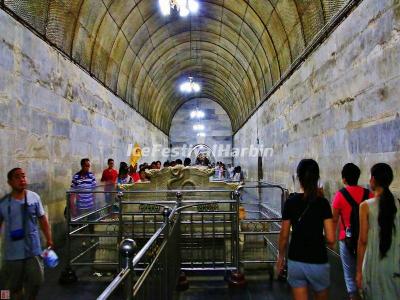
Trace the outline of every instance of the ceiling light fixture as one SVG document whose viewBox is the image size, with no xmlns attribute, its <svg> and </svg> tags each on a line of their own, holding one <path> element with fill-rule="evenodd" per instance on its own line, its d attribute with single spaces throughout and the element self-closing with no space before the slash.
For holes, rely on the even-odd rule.
<svg viewBox="0 0 400 300">
<path fill-rule="evenodd" d="M 193 124 L 193 129 L 196 131 L 203 131 L 205 128 L 203 124 L 195 124 L 194 126 Z"/>
<path fill-rule="evenodd" d="M 171 14 L 171 10 L 175 10 L 178 11 L 180 16 L 182 17 L 186 17 L 190 14 L 194 14 L 198 12 L 199 8 L 199 4 L 198 1 L 194 0 L 159 0 L 159 4 L 161 12 L 164 16 L 170 15 Z"/>
<path fill-rule="evenodd" d="M 190 115 L 191 119 L 195 118 L 197 119 L 201 119 L 205 117 L 205 113 L 197 108 L 196 109 L 196 110 L 191 111 Z"/>
<path fill-rule="evenodd" d="M 185 82 L 180 85 L 180 91 L 184 93 L 187 93 L 198 92 L 201 90 L 201 86 L 197 83 L 193 81 L 193 77 L 188 77 L 188 81 Z"/>
</svg>

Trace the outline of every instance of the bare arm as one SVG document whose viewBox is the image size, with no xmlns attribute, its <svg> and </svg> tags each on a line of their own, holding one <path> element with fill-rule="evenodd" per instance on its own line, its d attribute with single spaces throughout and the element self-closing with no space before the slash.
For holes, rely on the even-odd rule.
<svg viewBox="0 0 400 300">
<path fill-rule="evenodd" d="M 335 235 L 335 229 L 333 219 L 329 218 L 324 220 L 324 229 L 326 241 L 329 248 L 334 249 L 335 244 L 336 240 Z"/>
<path fill-rule="evenodd" d="M 51 247 L 55 246 L 53 244 L 52 236 L 49 223 L 47 218 L 44 214 L 43 216 L 39 218 L 39 223 L 42 231 L 46 239 L 47 243 L 47 247 Z"/>
<path fill-rule="evenodd" d="M 369 223 L 368 219 L 369 211 L 368 205 L 366 202 L 362 202 L 360 206 L 360 212 L 359 216 L 360 222 L 360 227 L 358 244 L 357 253 L 357 272 L 356 279 L 358 287 L 361 288 L 362 286 L 362 266 L 365 254 L 368 241 L 368 237 Z"/>
<path fill-rule="evenodd" d="M 279 239 L 279 249 L 277 265 L 276 266 L 278 273 L 281 272 L 284 266 L 284 262 L 285 256 L 286 251 L 289 238 L 291 224 L 290 220 L 283 220 L 280 232 Z"/>
<path fill-rule="evenodd" d="M 332 209 L 332 213 L 333 217 L 332 219 L 334 231 L 336 232 L 339 220 L 340 214 L 340 213 L 339 209 L 333 208 Z"/>
</svg>

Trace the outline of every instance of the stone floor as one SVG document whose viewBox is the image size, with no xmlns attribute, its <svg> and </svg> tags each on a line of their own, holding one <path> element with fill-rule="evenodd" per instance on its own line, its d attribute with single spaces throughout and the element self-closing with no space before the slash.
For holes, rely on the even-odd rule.
<svg viewBox="0 0 400 300">
<path fill-rule="evenodd" d="M 230 289 L 227 284 L 222 275 L 215 276 L 205 275 L 196 275 L 188 274 L 188 279 L 190 283 L 190 288 L 186 291 L 177 293 L 175 298 L 178 300 L 226 299 L 239 300 L 264 299 L 271 300 L 278 299 L 283 300 L 290 299 L 290 290 L 288 284 L 275 281 L 271 284 L 268 279 L 266 272 L 254 271 L 250 271 L 246 273 L 247 287 L 243 289 Z M 48 300 L 86 299 L 84 300 L 96 299 L 107 286 L 109 278 L 103 277 L 96 277 L 86 269 L 78 269 L 77 273 L 79 280 L 77 283 L 65 286 L 58 283 L 59 276 L 64 267 L 61 263 L 56 269 L 47 269 L 45 274 L 46 282 L 39 294 L 38 299 Z M 344 300 L 346 297 L 342 272 L 342 268 L 338 257 L 330 255 L 332 287 L 330 293 L 330 299 L 335 300 Z"/>
</svg>

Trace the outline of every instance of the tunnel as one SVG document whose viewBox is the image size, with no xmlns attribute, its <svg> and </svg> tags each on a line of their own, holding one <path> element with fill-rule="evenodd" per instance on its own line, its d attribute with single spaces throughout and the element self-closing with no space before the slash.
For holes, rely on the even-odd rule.
<svg viewBox="0 0 400 300">
<path fill-rule="evenodd" d="M 139 261 L 124 278 L 131 278 L 131 285 L 118 282 L 119 289 L 113 297 L 100 299 L 122 299 L 127 286 L 135 292 L 128 299 L 291 299 L 291 286 L 285 277 L 274 274 L 287 199 L 303 190 L 299 180 L 298 165 L 304 159 L 313 159 L 319 166 L 318 187 L 335 213 L 335 200 L 346 183 L 343 179 L 344 165 L 352 163 L 360 170 L 358 185 L 377 197 L 372 167 L 379 163 L 390 166 L 393 174 L 390 186 L 395 208 L 400 194 L 400 1 L 394 0 L 0 0 L 0 168 L 3 174 L 0 181 L 1 268 L 5 269 L 10 260 L 11 217 L 14 188 L 10 183 L 16 167 L 26 175 L 26 190 L 38 196 L 37 220 L 32 216 L 33 224 L 44 232 L 42 215 L 47 219 L 49 233 L 38 234 L 43 251 L 51 233 L 51 246 L 59 256 L 59 266 L 44 269 L 44 282 L 36 294 L 37 299 L 97 299 L 121 273 L 124 247 L 133 246 L 125 238 L 133 238 L 137 255 L 146 249 L 158 258 L 166 255 L 165 261 Z M 336 243 L 327 253 L 331 268 L 329 299 L 352 299 L 344 278 L 339 243 L 342 228 L 335 231 Z M 82 199 L 97 201 L 94 219 L 74 215 L 79 196 L 73 184 L 90 184 L 95 183 L 93 194 L 83 191 Z M 72 259 L 74 250 L 83 251 L 90 261 L 111 255 L 115 260 L 99 268 Z M 157 279 L 160 293 L 153 296 L 149 277 L 143 277 L 147 266 L 157 267 L 166 279 Z M 124 234 L 123 205 L 137 205 L 138 213 L 126 212 L 132 223 Z M 107 189 L 105 176 L 110 158 L 114 163 L 114 187 Z M 392 247 L 397 247 L 394 278 L 400 274 L 399 236 L 393 233 Z M 10 299 L 11 292 L 2 277 L 0 299 Z M 121 177 L 122 162 L 128 162 L 130 182 Z M 21 204 L 22 220 L 31 204 L 30 199 Z M 79 177 L 86 163 L 90 166 L 90 177 Z M 134 226 L 143 226 L 143 235 L 137 239 Z M 108 252 L 107 247 L 95 250 L 97 246 L 111 243 L 114 248 Z M 152 236 L 157 245 L 146 248 Z M 136 182 L 142 183 L 146 192 L 138 190 Z M 393 214 L 393 225 L 399 218 L 399 211 Z M 71 282 L 63 283 L 62 276 L 70 278 Z M 175 282 L 188 286 L 176 289 Z M 212 263 L 206 263 L 205 256 L 213 258 Z M 92 244 L 88 252 L 81 249 Z M 145 203 L 151 197 L 155 203 Z"/>
</svg>

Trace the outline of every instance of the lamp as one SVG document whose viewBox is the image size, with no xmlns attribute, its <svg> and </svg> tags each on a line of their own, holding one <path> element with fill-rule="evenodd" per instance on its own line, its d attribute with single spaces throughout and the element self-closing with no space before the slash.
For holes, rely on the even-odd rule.
<svg viewBox="0 0 400 300">
<path fill-rule="evenodd" d="M 162 14 L 166 16 L 171 14 L 171 9 L 174 9 L 178 11 L 180 16 L 183 17 L 187 17 L 190 13 L 194 14 L 198 12 L 199 7 L 199 3 L 195 0 L 159 0 L 159 4 L 160 8 Z"/>
<path fill-rule="evenodd" d="M 204 129 L 205 128 L 203 124 L 195 124 L 194 126 L 193 124 L 193 129 L 196 131 L 203 131 Z"/>
<path fill-rule="evenodd" d="M 197 83 L 193 81 L 193 77 L 188 77 L 188 80 L 180 85 L 180 90 L 181 92 L 186 93 L 198 92 L 201 90 L 201 86 Z"/>
</svg>

